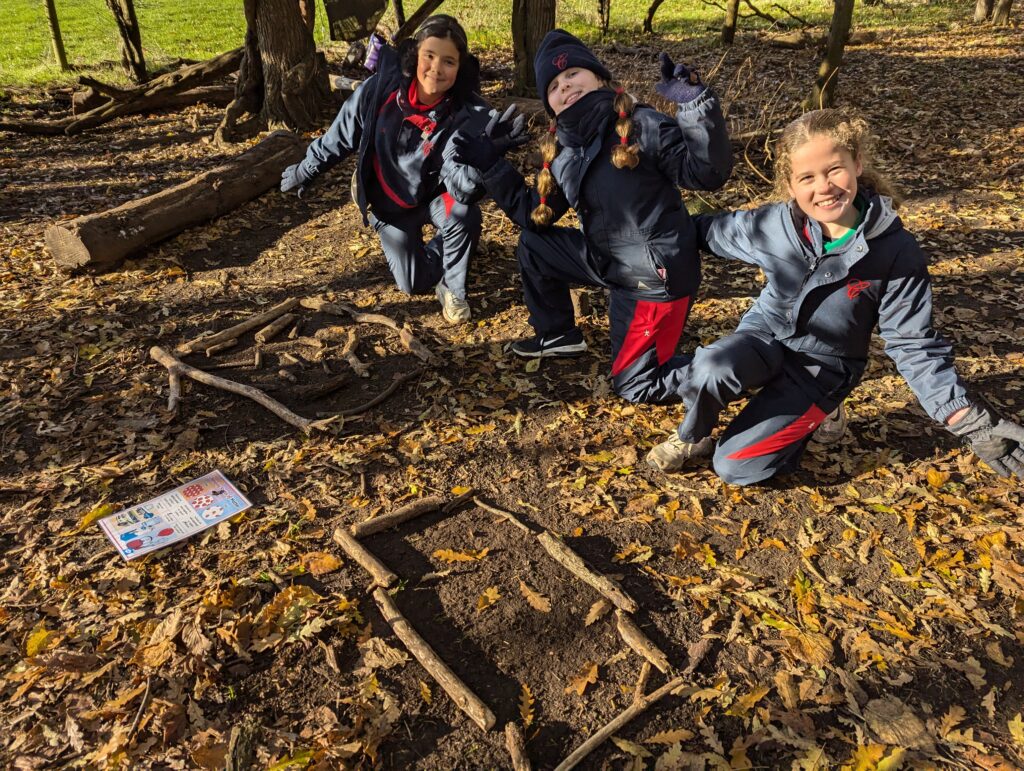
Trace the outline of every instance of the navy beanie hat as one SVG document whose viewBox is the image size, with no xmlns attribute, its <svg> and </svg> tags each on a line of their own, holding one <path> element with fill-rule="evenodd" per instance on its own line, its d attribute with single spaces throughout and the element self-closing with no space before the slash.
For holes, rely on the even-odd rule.
<svg viewBox="0 0 1024 771">
<path fill-rule="evenodd" d="M 549 85 L 561 72 L 574 67 L 586 68 L 602 79 L 609 82 L 612 78 L 611 74 L 582 41 L 567 31 L 560 29 L 554 29 L 543 38 L 536 54 L 534 64 L 538 95 L 548 113 L 552 112 L 548 103 L 547 90 Z"/>
</svg>

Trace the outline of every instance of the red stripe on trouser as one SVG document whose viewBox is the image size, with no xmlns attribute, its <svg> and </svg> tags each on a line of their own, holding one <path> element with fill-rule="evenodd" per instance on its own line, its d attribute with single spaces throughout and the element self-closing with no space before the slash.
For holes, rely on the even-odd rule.
<svg viewBox="0 0 1024 771">
<path fill-rule="evenodd" d="M 816 405 L 812 404 L 806 412 L 791 423 L 772 435 L 756 443 L 727 456 L 729 460 L 741 460 L 764 456 L 777 452 L 803 439 L 815 430 L 822 422 L 826 416 L 825 412 Z"/>
<path fill-rule="evenodd" d="M 450 217 L 452 209 L 455 203 L 455 199 L 447 192 L 443 192 L 441 195 L 444 204 L 445 210 L 445 215 L 446 219 Z"/>
<path fill-rule="evenodd" d="M 659 366 L 671 358 L 677 346 L 687 319 L 690 297 L 685 297 L 668 302 L 637 301 L 633 316 L 620 349 L 613 363 L 611 375 L 615 376 L 628 367 L 652 346 L 656 346 Z"/>
</svg>

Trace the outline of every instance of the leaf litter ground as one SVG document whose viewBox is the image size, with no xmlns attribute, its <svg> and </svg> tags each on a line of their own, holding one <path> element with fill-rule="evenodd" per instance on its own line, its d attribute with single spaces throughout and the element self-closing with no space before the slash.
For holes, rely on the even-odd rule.
<svg viewBox="0 0 1024 771">
<path fill-rule="evenodd" d="M 483 500 L 560 534 L 599 571 L 615 575 L 641 606 L 636 621 L 681 671 L 695 642 L 708 652 L 688 686 L 627 726 L 585 761 L 584 767 L 672 769 L 696 767 L 893 768 L 902 763 L 1007 769 L 1024 763 L 1021 713 L 1024 516 L 1020 488 L 980 467 L 925 416 L 880 349 L 849 403 L 852 426 L 838 448 L 811 447 L 803 472 L 755 489 L 727 488 L 704 467 L 666 478 L 643 467 L 642 456 L 681 417 L 679 407 L 630 406 L 609 394 L 603 297 L 581 322 L 593 353 L 530 371 L 502 348 L 529 331 L 517 286 L 513 229 L 489 202 L 470 293 L 475 323 L 455 329 L 441 323 L 434 298 L 407 298 L 394 291 L 378 247 L 348 200 L 346 164 L 303 201 L 271 192 L 215 222 L 164 242 L 117 274 L 69 279 L 54 272 L 41 239 L 53 219 L 102 209 L 163 188 L 217 164 L 225 155 L 205 142 L 220 116 L 201 106 L 180 114 L 125 121 L 73 139 L 5 137 L 0 319 L 0 489 L 2 568 L 3 764 L 8 767 L 219 767 L 244 755 L 238 735 L 252 735 L 260 767 L 508 768 L 501 732 L 482 733 L 406 653 L 367 594 L 368 577 L 333 545 L 333 529 L 389 511 L 421 495 L 473 489 Z M 960 29 L 915 36 L 890 29 L 873 44 L 850 49 L 839 97 L 865 112 L 880 136 L 879 157 L 910 196 L 902 217 L 932 254 L 938 325 L 956 344 L 962 373 L 1004 413 L 1021 417 L 1022 203 L 1021 32 Z M 534 540 L 493 514 L 471 504 L 364 540 L 403 580 L 395 601 L 413 625 L 504 723 L 522 725 L 535 766 L 548 769 L 629 704 L 641 667 L 595 593 L 555 565 Z M 313 294 L 343 300 L 407 323 L 443 360 L 378 407 L 308 439 L 250 402 L 188 381 L 179 416 L 166 415 L 167 374 L 146 353 L 228 326 L 268 304 Z M 723 57 L 713 46 L 669 41 L 605 58 L 636 92 L 649 99 L 659 46 L 709 73 L 728 104 L 738 169 L 725 191 L 687 198 L 694 207 L 739 206 L 764 199 L 765 138 L 793 116 L 817 57 L 813 51 L 781 51 L 749 35 Z M 157 556 L 124 565 L 91 521 L 104 512 L 135 503 L 219 467 L 257 504 L 238 520 Z M 318 417 L 363 404 L 418 363 L 387 330 L 360 325 L 358 353 L 371 373 L 311 403 L 276 373 L 285 364 L 306 384 L 348 371 L 336 357 L 317 362 L 293 339 L 277 338 L 257 371 L 247 346 L 187 361 L 262 388 L 305 416 Z M 703 290 L 683 342 L 686 350 L 730 331 L 759 285 L 756 272 L 708 260 Z M 349 321 L 305 312 L 299 336 Z M 8 106 L 15 111 L 47 110 L 45 95 L 21 94 Z M 507 77 L 510 61 L 493 58 L 487 67 Z"/>
</svg>

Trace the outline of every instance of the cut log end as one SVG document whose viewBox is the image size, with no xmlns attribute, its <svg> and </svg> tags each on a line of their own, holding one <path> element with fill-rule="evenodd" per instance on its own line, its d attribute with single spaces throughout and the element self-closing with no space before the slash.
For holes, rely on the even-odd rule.
<svg viewBox="0 0 1024 771">
<path fill-rule="evenodd" d="M 59 224 L 53 224 L 46 228 L 44 239 L 48 249 L 53 256 L 58 267 L 66 271 L 76 271 L 91 263 L 95 265 L 97 261 L 90 253 L 88 248 L 73 230 Z"/>
</svg>

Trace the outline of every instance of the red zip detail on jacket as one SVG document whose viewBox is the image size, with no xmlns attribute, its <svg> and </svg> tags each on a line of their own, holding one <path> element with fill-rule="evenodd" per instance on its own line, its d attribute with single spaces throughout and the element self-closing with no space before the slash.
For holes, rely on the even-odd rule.
<svg viewBox="0 0 1024 771">
<path fill-rule="evenodd" d="M 827 414 L 816 405 L 812 404 L 806 412 L 791 423 L 772 435 L 756 443 L 727 456 L 731 460 L 743 460 L 771 454 L 779 451 L 803 439 L 819 427 Z"/>
<path fill-rule="evenodd" d="M 689 296 L 669 302 L 637 301 L 636 307 L 622 345 L 612 367 L 612 376 L 617 375 L 628 367 L 653 345 L 655 346 L 659 365 L 663 364 L 669 360 L 675 351 L 687 319 L 690 301 Z"/>
</svg>

